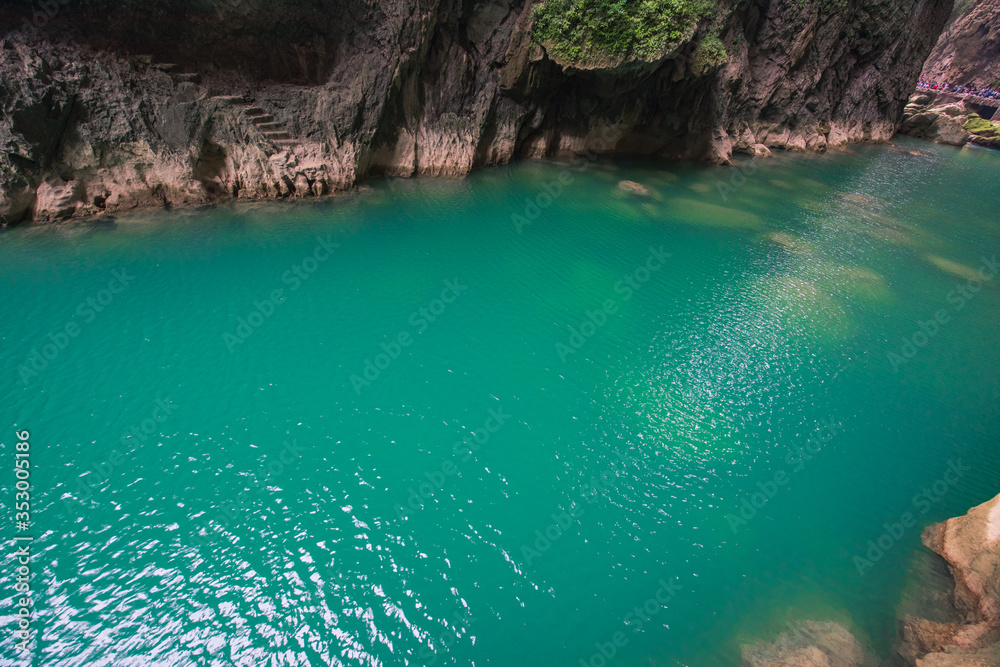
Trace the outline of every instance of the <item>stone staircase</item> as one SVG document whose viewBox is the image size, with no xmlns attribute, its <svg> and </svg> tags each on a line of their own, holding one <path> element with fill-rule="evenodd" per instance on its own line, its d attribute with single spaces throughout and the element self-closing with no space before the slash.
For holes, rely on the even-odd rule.
<svg viewBox="0 0 1000 667">
<path fill-rule="evenodd" d="M 299 142 L 288 133 L 283 123 L 275 120 L 273 116 L 260 107 L 250 104 L 244 104 L 243 114 L 267 140 L 281 149 L 286 150 L 296 146 Z"/>
<path fill-rule="evenodd" d="M 264 138 L 277 148 L 283 151 L 291 149 L 298 145 L 299 141 L 293 138 L 282 122 L 278 121 L 264 109 L 246 101 L 244 95 L 214 95 L 209 99 L 222 107 L 235 107 L 242 106 L 242 115 Z M 185 85 L 198 86 L 201 82 L 200 74 L 193 72 L 177 72 L 178 65 L 174 63 L 162 63 L 154 62 L 153 55 L 138 55 L 138 59 L 152 69 L 168 73 L 178 86 Z"/>
</svg>

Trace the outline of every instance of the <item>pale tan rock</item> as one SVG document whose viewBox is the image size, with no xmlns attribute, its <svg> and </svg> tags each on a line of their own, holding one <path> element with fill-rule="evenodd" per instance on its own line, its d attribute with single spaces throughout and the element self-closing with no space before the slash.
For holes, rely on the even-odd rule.
<svg viewBox="0 0 1000 667">
<path fill-rule="evenodd" d="M 80 201 L 74 190 L 77 184 L 71 181 L 67 183 L 57 177 L 53 177 L 40 184 L 35 192 L 34 219 L 40 221 L 44 221 L 71 217 Z"/>
<path fill-rule="evenodd" d="M 627 180 L 623 180 L 618 183 L 619 190 L 631 194 L 647 197 L 653 197 L 653 191 L 647 187 L 635 181 Z"/>
<path fill-rule="evenodd" d="M 925 545 L 943 557 L 947 562 L 956 582 L 955 601 L 957 607 L 971 615 L 973 619 L 1000 626 L 1000 495 L 972 509 L 965 516 L 953 518 L 925 529 L 922 538 Z"/>
<path fill-rule="evenodd" d="M 782 633 L 771 643 L 758 642 L 752 645 L 742 645 L 741 650 L 743 667 L 849 667 L 874 667 L 878 662 L 873 656 L 866 652 L 849 630 L 841 624 L 830 621 L 804 621 Z"/>
</svg>

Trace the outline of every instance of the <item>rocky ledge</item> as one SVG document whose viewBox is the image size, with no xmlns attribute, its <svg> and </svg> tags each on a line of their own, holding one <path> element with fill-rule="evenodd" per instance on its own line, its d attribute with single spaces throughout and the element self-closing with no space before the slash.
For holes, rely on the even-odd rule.
<svg viewBox="0 0 1000 667">
<path fill-rule="evenodd" d="M 767 149 L 820 150 L 850 142 L 887 141 L 897 129 L 907 97 L 952 8 L 952 0 L 844 0 L 832 6 L 825 0 L 722 0 L 656 61 L 625 59 L 598 68 L 553 60 L 533 38 L 533 0 L 317 0 L 308 4 L 286 0 L 165 0 L 152 4 L 130 0 L 49 0 L 32 7 L 25 1 L 0 5 L 0 107 L 0 223 L 50 220 L 150 206 L 193 205 L 228 199 L 318 196 L 349 188 L 374 175 L 461 175 L 478 166 L 502 163 L 519 157 L 618 152 L 727 163 L 735 151 L 761 156 Z M 709 41 L 715 58 L 701 58 Z"/>
<path fill-rule="evenodd" d="M 948 94 L 937 94 L 931 91 L 913 95 L 905 108 L 900 133 L 946 145 L 961 146 L 971 143 L 990 148 L 1000 148 L 1000 126 L 979 116 L 980 111 L 993 117 L 994 111 L 962 97 Z"/>
<path fill-rule="evenodd" d="M 885 667 L 997 667 L 1000 663 L 1000 495 L 972 509 L 965 515 L 926 528 L 922 535 L 923 543 L 945 561 L 953 583 L 948 613 L 952 618 L 947 622 L 931 620 L 915 615 L 906 615 L 900 622 L 898 642 L 894 654 L 881 664 Z M 794 626 L 771 643 L 760 642 L 742 647 L 743 667 L 875 667 L 880 664 L 843 625 L 828 621 L 806 621 Z"/>
</svg>

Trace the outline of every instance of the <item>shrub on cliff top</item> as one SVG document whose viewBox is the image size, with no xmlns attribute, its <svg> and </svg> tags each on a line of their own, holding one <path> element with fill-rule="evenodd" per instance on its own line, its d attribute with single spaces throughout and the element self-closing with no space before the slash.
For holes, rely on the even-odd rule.
<svg viewBox="0 0 1000 667">
<path fill-rule="evenodd" d="M 662 56 L 669 47 L 687 37 L 700 19 L 713 9 L 713 0 L 545 0 L 533 10 L 535 40 L 543 44 L 554 58 L 578 64 L 597 64 L 636 59 L 650 60 Z"/>
</svg>

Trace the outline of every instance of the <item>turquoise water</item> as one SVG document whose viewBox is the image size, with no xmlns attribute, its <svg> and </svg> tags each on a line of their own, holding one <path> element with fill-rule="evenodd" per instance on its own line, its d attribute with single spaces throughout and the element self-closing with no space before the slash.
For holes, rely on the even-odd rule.
<svg viewBox="0 0 1000 667">
<path fill-rule="evenodd" d="M 919 530 L 999 492 L 1000 277 L 971 292 L 954 292 L 1000 248 L 1000 155 L 905 141 L 818 156 L 789 155 L 732 169 L 633 161 L 530 163 L 479 171 L 467 180 L 392 180 L 325 203 L 243 206 L 8 230 L 0 236 L 0 279 L 4 288 L 0 360 L 2 496 L 12 518 L 0 521 L 0 538 L 33 535 L 34 665 L 602 665 L 646 665 L 736 665 L 740 643 L 775 636 L 790 619 L 839 619 L 887 656 L 899 604 L 920 567 Z M 31 431 L 32 527 L 17 533 L 13 522 L 15 430 Z M 2 570 L 3 656 L 13 661 L 14 547 L 8 545 Z M 917 521 L 860 575 L 857 560 L 906 511 Z M 647 195 L 620 190 L 622 178 L 646 185 Z M 957 460 L 963 475 L 934 486 Z M 949 316 L 927 337 L 937 310 Z"/>
</svg>

